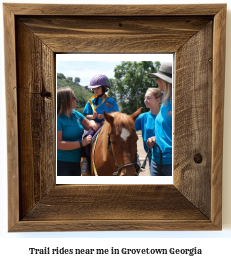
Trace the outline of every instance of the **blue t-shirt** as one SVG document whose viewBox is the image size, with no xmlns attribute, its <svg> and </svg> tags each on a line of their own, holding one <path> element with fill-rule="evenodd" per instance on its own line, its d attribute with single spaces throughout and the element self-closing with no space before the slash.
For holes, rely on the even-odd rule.
<svg viewBox="0 0 231 261">
<path fill-rule="evenodd" d="M 146 152 L 148 151 L 147 141 L 149 137 L 155 136 L 155 120 L 157 115 L 152 114 L 150 110 L 149 112 L 144 113 L 140 115 L 139 116 L 136 120 L 135 123 L 135 127 L 137 131 L 140 130 L 142 131 L 143 145 Z"/>
<path fill-rule="evenodd" d="M 106 98 L 104 103 L 102 103 L 104 98 L 99 98 L 98 101 L 98 105 L 96 105 L 96 98 L 97 97 L 91 99 L 91 100 L 94 106 L 94 107 L 98 106 L 96 109 L 97 114 L 103 114 L 103 111 L 107 112 L 105 113 L 115 112 L 119 111 L 119 108 L 116 102 L 113 98 L 110 97 Z M 84 108 L 83 113 L 85 115 L 93 115 L 93 110 L 89 101 L 88 101 Z M 105 120 L 103 119 L 101 119 L 96 118 L 94 119 L 97 123 L 101 123 Z"/>
<path fill-rule="evenodd" d="M 163 165 L 172 164 L 172 103 L 168 100 L 166 105 L 162 104 L 160 110 L 160 111 L 157 116 L 155 122 L 155 127 L 156 141 L 158 145 L 159 145 L 162 152 L 162 163 Z M 160 158 L 159 149 L 158 149 L 156 145 L 152 151 L 152 158 L 156 163 L 160 164 Z"/>
<path fill-rule="evenodd" d="M 73 110 L 71 114 L 71 117 L 67 117 L 67 116 L 63 114 L 58 117 L 57 118 L 57 131 L 62 131 L 62 140 L 65 141 L 81 141 L 82 139 L 82 135 L 84 131 L 84 129 L 81 123 L 85 117 L 80 113 L 74 110 Z M 69 162 L 80 162 L 81 156 L 81 148 L 77 148 L 79 149 L 67 150 L 63 150 L 57 149 L 57 160 Z"/>
</svg>

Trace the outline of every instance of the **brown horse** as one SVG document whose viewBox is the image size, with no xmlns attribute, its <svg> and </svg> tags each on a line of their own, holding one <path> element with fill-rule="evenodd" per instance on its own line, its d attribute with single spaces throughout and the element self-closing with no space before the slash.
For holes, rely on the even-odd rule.
<svg viewBox="0 0 231 261">
<path fill-rule="evenodd" d="M 134 124 L 142 109 L 141 108 L 131 115 L 129 115 L 122 113 L 116 112 L 108 114 L 104 112 L 105 121 L 96 141 L 93 144 L 91 152 L 91 175 L 106 176 L 110 176 L 114 175 L 121 176 L 131 176 L 138 175 L 137 154 L 137 144 L 138 136 L 137 136 Z"/>
</svg>

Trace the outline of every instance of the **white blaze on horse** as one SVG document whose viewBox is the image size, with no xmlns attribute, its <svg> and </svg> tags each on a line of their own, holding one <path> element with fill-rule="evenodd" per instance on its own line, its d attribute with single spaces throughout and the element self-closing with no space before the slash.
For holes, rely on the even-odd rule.
<svg viewBox="0 0 231 261">
<path fill-rule="evenodd" d="M 134 176 L 139 174 L 139 167 L 137 164 L 137 143 L 138 137 L 136 133 L 135 126 L 134 124 L 142 109 L 141 107 L 131 115 L 129 115 L 122 113 L 116 112 L 108 114 L 104 112 L 105 121 L 99 135 L 96 139 L 92 146 L 91 155 L 91 175 L 106 176 L 110 176 L 114 175 L 121 176 Z"/>
</svg>

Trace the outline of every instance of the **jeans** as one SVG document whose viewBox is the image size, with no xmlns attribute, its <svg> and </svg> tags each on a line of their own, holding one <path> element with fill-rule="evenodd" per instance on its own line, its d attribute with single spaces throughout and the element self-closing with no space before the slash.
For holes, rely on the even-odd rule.
<svg viewBox="0 0 231 261">
<path fill-rule="evenodd" d="M 57 176 L 81 176 L 80 162 L 71 162 L 61 161 L 57 160 Z"/>
<path fill-rule="evenodd" d="M 155 160 L 151 160 L 150 175 L 153 176 L 172 176 L 172 164 L 162 165 L 162 169 L 160 166 L 161 165 L 155 162 L 153 161 Z"/>
</svg>

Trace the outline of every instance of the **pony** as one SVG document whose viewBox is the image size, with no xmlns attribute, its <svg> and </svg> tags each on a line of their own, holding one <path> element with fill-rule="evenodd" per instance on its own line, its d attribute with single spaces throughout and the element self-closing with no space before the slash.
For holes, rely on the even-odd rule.
<svg viewBox="0 0 231 261">
<path fill-rule="evenodd" d="M 137 164 L 137 144 L 138 136 L 137 136 L 134 123 L 137 118 L 140 114 L 142 107 L 135 112 L 131 115 L 126 114 L 118 112 L 114 112 L 109 114 L 104 111 L 104 115 L 105 121 L 99 134 L 92 146 L 91 155 L 91 175 L 106 176 L 132 176 L 139 175 L 139 168 L 140 168 Z"/>
</svg>

